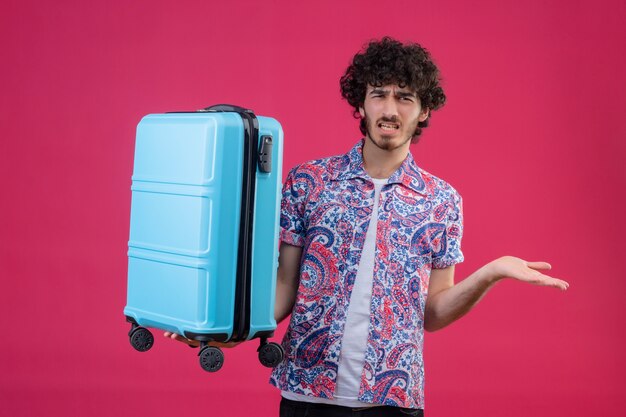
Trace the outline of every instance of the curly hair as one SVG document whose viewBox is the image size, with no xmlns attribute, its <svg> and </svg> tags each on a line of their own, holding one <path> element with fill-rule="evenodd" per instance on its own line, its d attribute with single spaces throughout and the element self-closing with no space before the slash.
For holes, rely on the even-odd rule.
<svg viewBox="0 0 626 417">
<path fill-rule="evenodd" d="M 420 100 L 422 108 L 427 108 L 431 111 L 438 109 L 444 105 L 446 97 L 440 85 L 440 72 L 432 60 L 428 51 L 417 43 L 404 44 L 389 37 L 384 37 L 379 41 L 375 40 L 370 42 L 364 49 L 355 55 L 352 62 L 340 80 L 341 93 L 343 98 L 354 108 L 353 116 L 360 119 L 359 108 L 363 106 L 368 85 L 379 86 L 391 84 L 396 84 L 403 88 L 408 87 L 416 92 Z M 421 129 L 428 126 L 428 119 L 418 123 L 412 142 L 416 143 L 421 133 Z M 361 118 L 360 129 L 363 134 L 367 135 L 365 118 Z"/>
</svg>

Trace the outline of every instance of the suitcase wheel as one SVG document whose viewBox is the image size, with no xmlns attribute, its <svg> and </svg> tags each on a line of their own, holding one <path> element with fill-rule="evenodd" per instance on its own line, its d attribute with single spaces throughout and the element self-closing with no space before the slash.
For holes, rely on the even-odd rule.
<svg viewBox="0 0 626 417">
<path fill-rule="evenodd" d="M 224 356 L 222 352 L 219 348 L 211 346 L 204 346 L 199 353 L 199 357 L 200 365 L 205 371 L 210 372 L 215 372 L 219 370 L 222 366 L 224 362 Z"/>
<path fill-rule="evenodd" d="M 148 329 L 141 327 L 136 327 L 131 330 L 129 336 L 131 345 L 138 351 L 143 352 L 147 351 L 153 346 L 154 342 L 154 338 L 152 334 Z"/>
<path fill-rule="evenodd" d="M 259 360 L 263 366 L 272 368 L 277 366 L 282 360 L 284 356 L 284 350 L 281 345 L 274 342 L 269 342 L 260 346 L 258 350 L 258 354 Z"/>
</svg>

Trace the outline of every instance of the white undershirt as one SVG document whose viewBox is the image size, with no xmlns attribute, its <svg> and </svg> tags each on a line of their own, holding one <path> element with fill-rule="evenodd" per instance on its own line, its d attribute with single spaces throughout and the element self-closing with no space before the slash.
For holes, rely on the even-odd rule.
<svg viewBox="0 0 626 417">
<path fill-rule="evenodd" d="M 370 317 L 370 308 L 375 255 L 375 249 L 378 213 L 378 203 L 383 185 L 387 183 L 387 179 L 372 179 L 375 187 L 374 205 L 370 222 L 367 231 L 363 249 L 348 307 L 341 348 L 334 399 L 325 399 L 282 391 L 282 396 L 290 400 L 331 404 L 352 407 L 359 407 L 376 406 L 373 404 L 357 401 L 366 352 Z"/>
</svg>

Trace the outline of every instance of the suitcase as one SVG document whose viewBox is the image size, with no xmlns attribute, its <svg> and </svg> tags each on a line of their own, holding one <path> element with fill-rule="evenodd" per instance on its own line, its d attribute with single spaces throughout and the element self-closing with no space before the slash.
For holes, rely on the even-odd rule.
<svg viewBox="0 0 626 417">
<path fill-rule="evenodd" d="M 212 341 L 241 341 L 260 338 L 259 359 L 264 366 L 275 367 L 285 354 L 279 344 L 266 341 L 275 331 L 274 305 L 278 251 L 279 206 L 281 193 L 283 133 L 280 124 L 275 119 L 254 115 L 253 111 L 230 105 L 218 105 L 194 112 L 178 112 L 146 115 L 137 127 L 133 176 L 128 266 L 127 304 L 123 312 L 131 326 L 129 334 L 131 344 L 137 351 L 147 351 L 153 346 L 154 338 L 148 327 L 177 333 L 200 342 L 200 365 L 205 371 L 214 372 L 222 367 L 224 357 L 221 349 L 207 345 Z"/>
</svg>

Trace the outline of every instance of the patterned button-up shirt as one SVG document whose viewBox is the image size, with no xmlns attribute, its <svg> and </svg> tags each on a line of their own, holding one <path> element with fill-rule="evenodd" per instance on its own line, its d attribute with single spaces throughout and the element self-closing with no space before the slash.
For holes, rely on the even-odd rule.
<svg viewBox="0 0 626 417">
<path fill-rule="evenodd" d="M 270 382 L 282 390 L 324 398 L 333 398 L 346 315 L 374 202 L 374 185 L 363 166 L 362 140 L 346 154 L 309 162 L 295 167 L 285 180 L 281 210 L 281 241 L 303 248 L 298 292 L 290 323 L 284 338 L 285 359 L 273 371 Z M 431 269 L 448 267 L 464 260 L 460 245 L 462 234 L 462 203 L 459 193 L 444 181 L 417 167 L 410 153 L 399 168 L 390 178 L 380 194 L 372 290 L 371 309 L 364 368 L 362 372 L 358 399 L 363 402 L 423 409 L 424 368 L 422 355 L 424 311 Z"/>
</svg>

